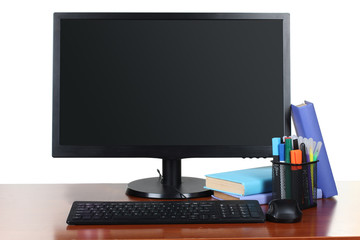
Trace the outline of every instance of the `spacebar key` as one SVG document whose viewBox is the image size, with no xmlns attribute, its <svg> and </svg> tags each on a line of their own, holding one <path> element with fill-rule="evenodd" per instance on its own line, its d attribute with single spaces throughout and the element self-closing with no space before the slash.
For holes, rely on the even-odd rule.
<svg viewBox="0 0 360 240">
<path fill-rule="evenodd" d="M 123 216 L 115 216 L 111 219 L 116 220 L 123 220 L 134 221 L 138 221 L 136 220 L 141 221 L 143 219 L 149 220 L 150 219 L 157 219 L 160 217 L 158 216 L 151 215 L 147 216 L 139 216 L 135 217 Z"/>
</svg>

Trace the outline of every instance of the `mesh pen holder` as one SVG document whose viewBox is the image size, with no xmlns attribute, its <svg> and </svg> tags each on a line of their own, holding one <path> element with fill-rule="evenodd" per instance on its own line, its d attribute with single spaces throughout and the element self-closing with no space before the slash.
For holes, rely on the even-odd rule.
<svg viewBox="0 0 360 240">
<path fill-rule="evenodd" d="M 317 205 L 316 199 L 317 199 L 317 161 L 310 162 L 299 164 L 294 164 L 282 162 L 276 162 L 272 161 L 272 178 L 273 188 L 272 195 L 273 199 L 294 199 L 298 202 L 301 209 L 304 209 L 314 207 Z"/>
</svg>

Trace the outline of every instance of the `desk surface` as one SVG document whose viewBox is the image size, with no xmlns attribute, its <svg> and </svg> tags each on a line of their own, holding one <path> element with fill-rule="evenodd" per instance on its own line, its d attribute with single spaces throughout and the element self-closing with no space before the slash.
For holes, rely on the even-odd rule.
<svg viewBox="0 0 360 240">
<path fill-rule="evenodd" d="M 137 225 L 115 226 L 68 226 L 65 221 L 73 201 L 78 200 L 142 200 L 139 198 L 131 197 L 124 195 L 126 184 L 58 184 L 0 185 L 0 239 L 32 239 L 36 240 L 45 239 L 63 240 L 68 239 L 193 239 L 201 238 L 206 239 L 259 239 L 276 238 L 287 239 L 302 238 L 306 239 L 324 237 L 352 237 L 360 239 L 360 212 L 359 208 L 360 192 L 360 182 L 338 182 L 339 196 L 328 199 L 318 200 L 318 207 L 304 210 L 303 221 L 293 224 L 278 224 L 269 222 L 252 224 L 200 224 L 192 225 L 188 224 L 176 225 Z M 267 205 L 262 205 L 263 211 L 267 211 Z"/>
</svg>

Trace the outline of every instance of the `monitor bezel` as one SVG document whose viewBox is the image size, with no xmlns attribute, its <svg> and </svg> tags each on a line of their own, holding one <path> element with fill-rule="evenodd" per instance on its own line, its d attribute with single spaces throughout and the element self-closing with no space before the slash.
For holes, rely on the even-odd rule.
<svg viewBox="0 0 360 240">
<path fill-rule="evenodd" d="M 192 146 L 182 145 L 170 146 L 166 145 L 158 146 L 85 146 L 61 145 L 59 140 L 60 134 L 60 44 L 61 20 L 66 19 L 128 19 L 171 20 L 210 20 L 233 19 L 237 20 L 246 19 L 275 19 L 282 20 L 283 26 L 283 89 L 284 135 L 291 135 L 290 97 L 290 16 L 288 13 L 54 13 L 54 35 L 53 58 L 53 114 L 52 157 L 138 157 L 165 158 L 178 158 L 203 157 L 271 157 L 271 138 L 268 146 L 240 146 L 236 145 L 228 146 L 221 145 L 211 146 L 202 145 Z"/>
</svg>

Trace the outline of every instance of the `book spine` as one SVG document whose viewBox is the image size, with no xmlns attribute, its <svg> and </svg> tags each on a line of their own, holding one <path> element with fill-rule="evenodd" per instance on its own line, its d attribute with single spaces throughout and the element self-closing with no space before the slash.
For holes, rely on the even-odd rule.
<svg viewBox="0 0 360 240">
<path fill-rule="evenodd" d="M 305 102 L 305 105 L 299 107 L 292 105 L 291 108 L 292 116 L 295 128 L 297 135 L 307 138 L 313 138 L 316 142 L 320 141 L 323 143 L 323 147 L 320 152 L 318 158 L 319 160 L 317 168 L 317 187 L 322 189 L 324 199 L 334 196 L 338 194 L 336 186 L 329 161 L 325 146 L 316 114 L 315 109 L 313 104 L 309 102 Z"/>
<path fill-rule="evenodd" d="M 233 198 L 231 200 L 256 200 L 260 203 L 258 204 L 268 204 L 272 199 L 272 194 L 271 192 L 267 193 L 255 194 L 253 195 L 243 196 L 235 194 L 219 192 L 219 190 L 217 193 L 221 193 L 222 195 L 216 194 L 216 191 L 212 196 L 214 199 L 221 200 L 230 200 L 230 197 Z M 229 197 L 226 197 L 223 195 L 228 195 Z"/>
</svg>

